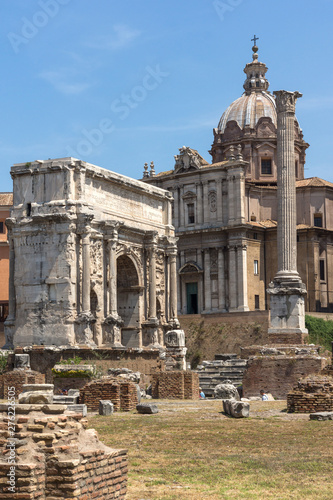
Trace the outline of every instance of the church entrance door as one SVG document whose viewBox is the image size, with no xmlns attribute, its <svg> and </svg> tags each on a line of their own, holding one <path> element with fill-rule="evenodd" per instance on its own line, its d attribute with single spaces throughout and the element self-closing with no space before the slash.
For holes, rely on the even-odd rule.
<svg viewBox="0 0 333 500">
<path fill-rule="evenodd" d="M 187 314 L 198 314 L 198 283 L 196 282 L 194 283 L 186 283 L 187 306 Z"/>
</svg>

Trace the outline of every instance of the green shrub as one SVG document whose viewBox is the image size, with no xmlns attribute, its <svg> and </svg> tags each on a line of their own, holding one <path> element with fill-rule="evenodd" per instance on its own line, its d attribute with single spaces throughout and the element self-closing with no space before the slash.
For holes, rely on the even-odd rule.
<svg viewBox="0 0 333 500">
<path fill-rule="evenodd" d="M 309 332 L 309 343 L 319 344 L 324 347 L 330 351 L 332 350 L 333 334 L 333 320 L 325 320 L 313 316 L 305 315 L 305 325 Z"/>
<path fill-rule="evenodd" d="M 3 351 L 0 355 L 0 374 L 4 373 L 5 369 L 7 365 L 8 353 L 3 353 Z"/>
</svg>

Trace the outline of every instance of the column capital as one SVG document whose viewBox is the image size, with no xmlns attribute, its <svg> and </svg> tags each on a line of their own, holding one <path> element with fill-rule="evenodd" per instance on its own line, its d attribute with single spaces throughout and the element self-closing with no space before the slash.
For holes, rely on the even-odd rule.
<svg viewBox="0 0 333 500">
<path fill-rule="evenodd" d="M 280 90 L 278 91 L 274 91 L 273 93 L 276 98 L 276 103 L 277 113 L 288 112 L 295 114 L 295 106 L 297 98 L 303 97 L 302 96 L 302 95 L 299 91 L 292 92 L 284 90 Z"/>
</svg>

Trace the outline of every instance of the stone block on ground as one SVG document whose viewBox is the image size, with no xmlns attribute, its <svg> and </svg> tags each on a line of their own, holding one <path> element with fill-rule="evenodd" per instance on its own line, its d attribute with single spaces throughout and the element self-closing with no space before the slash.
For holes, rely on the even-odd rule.
<svg viewBox="0 0 333 500">
<path fill-rule="evenodd" d="M 114 410 L 114 406 L 112 402 L 109 400 L 100 400 L 99 403 L 99 415 L 107 416 L 113 414 Z"/>
<path fill-rule="evenodd" d="M 318 412 L 310 414 L 310 420 L 316 420 L 320 421 L 329 420 L 333 420 L 333 412 Z"/>
<path fill-rule="evenodd" d="M 87 416 L 87 405 L 83 404 L 77 404 L 73 405 L 67 405 L 67 411 L 69 411 L 77 413 L 82 413 L 83 417 Z"/>
<path fill-rule="evenodd" d="M 231 382 L 230 384 L 228 380 L 226 383 L 220 384 L 217 385 L 214 390 L 214 395 L 215 399 L 220 399 L 227 400 L 231 399 L 240 400 L 240 398 L 239 394 L 237 390 Z"/>
<path fill-rule="evenodd" d="M 244 418 L 249 417 L 249 414 L 250 406 L 248 402 L 238 401 L 234 399 L 225 399 L 227 400 L 223 400 L 223 409 L 224 413 L 234 418 Z"/>
<path fill-rule="evenodd" d="M 53 404 L 53 396 L 54 384 L 23 384 L 23 392 L 19 396 L 19 404 Z"/>
<path fill-rule="evenodd" d="M 138 413 L 143 414 L 155 414 L 159 412 L 158 408 L 156 404 L 142 403 L 141 403 L 136 406 Z"/>
</svg>

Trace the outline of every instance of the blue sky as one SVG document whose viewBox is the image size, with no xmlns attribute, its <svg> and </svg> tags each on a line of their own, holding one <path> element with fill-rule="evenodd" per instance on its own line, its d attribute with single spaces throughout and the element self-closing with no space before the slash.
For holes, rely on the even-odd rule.
<svg viewBox="0 0 333 500">
<path fill-rule="evenodd" d="M 141 178 L 144 163 L 154 161 L 156 172 L 173 168 L 174 156 L 183 145 L 197 149 L 204 158 L 210 161 L 209 151 L 213 138 L 212 130 L 229 104 L 243 93 L 244 65 L 251 60 L 251 39 L 255 33 L 259 38 L 259 60 L 266 63 L 271 90 L 299 90 L 304 95 L 297 103 L 297 116 L 304 133 L 304 138 L 309 144 L 305 175 L 322 177 L 333 182 L 330 154 L 333 104 L 331 59 L 333 34 L 332 26 L 333 6 L 331 0 L 309 1 L 300 0 L 272 2 L 260 0 L 169 0 L 165 2 L 125 0 L 1 0 L 0 13 L 2 119 L 0 140 L 1 176 L 0 191 L 11 191 L 10 166 L 16 163 L 71 155 L 100 166 L 136 178 Z"/>
</svg>

